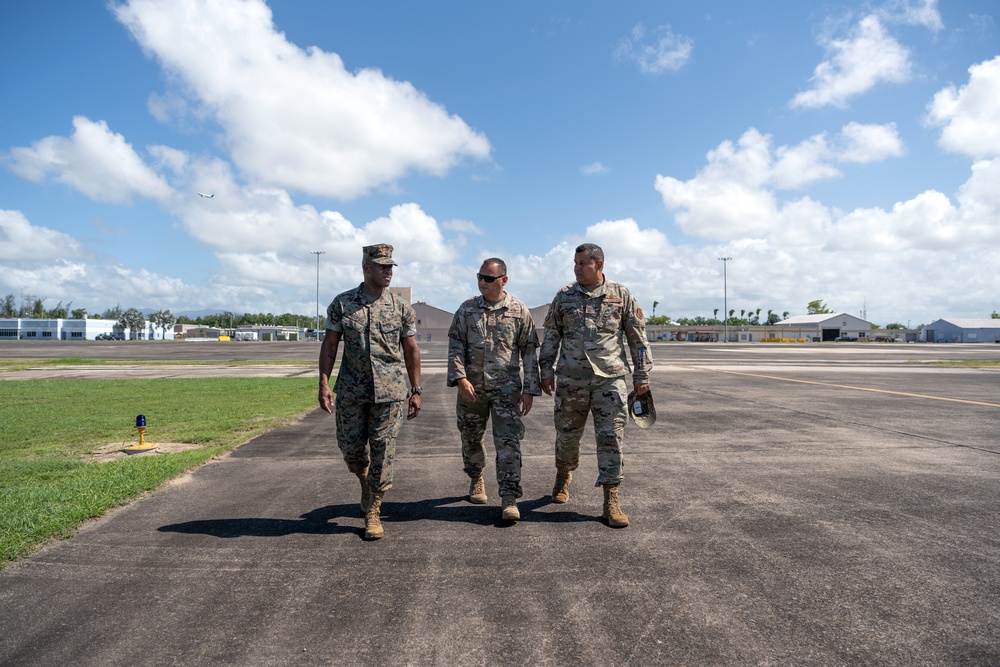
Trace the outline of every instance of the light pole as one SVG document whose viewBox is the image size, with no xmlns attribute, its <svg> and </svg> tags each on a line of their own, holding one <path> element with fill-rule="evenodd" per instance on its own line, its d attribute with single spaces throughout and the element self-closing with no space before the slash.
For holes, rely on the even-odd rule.
<svg viewBox="0 0 1000 667">
<path fill-rule="evenodd" d="M 319 284 L 320 275 L 319 271 L 320 263 L 320 255 L 325 254 L 325 250 L 312 250 L 310 254 L 315 254 L 317 262 L 316 267 L 316 329 L 315 331 L 316 339 L 319 340 L 319 329 L 320 325 L 319 310 Z"/>
<path fill-rule="evenodd" d="M 732 257 L 718 257 L 718 259 L 724 262 L 724 311 L 725 333 L 725 342 L 728 342 L 728 321 L 729 315 L 727 293 L 727 269 L 728 261 L 732 260 Z"/>
</svg>

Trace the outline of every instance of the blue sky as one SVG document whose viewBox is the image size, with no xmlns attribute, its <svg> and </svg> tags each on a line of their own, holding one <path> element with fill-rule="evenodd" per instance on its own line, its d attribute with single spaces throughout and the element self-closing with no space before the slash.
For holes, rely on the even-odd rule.
<svg viewBox="0 0 1000 667">
<path fill-rule="evenodd" d="M 413 287 L 414 299 L 450 310 L 475 292 L 474 275 L 482 258 L 499 255 L 509 263 L 509 291 L 534 307 L 572 280 L 572 248 L 588 240 L 605 247 L 607 276 L 630 285 L 645 310 L 673 316 L 709 315 L 723 304 L 722 256 L 728 256 L 728 307 L 801 314 L 812 299 L 876 322 L 926 323 L 941 317 L 988 317 L 1000 302 L 1000 11 L 988 0 L 817 3 L 723 2 L 368 3 L 153 0 L 108 3 L 65 0 L 0 5 L 0 294 L 30 295 L 99 312 L 111 306 L 311 314 L 315 309 L 316 250 L 321 250 L 321 302 L 360 282 L 360 246 L 392 242 L 399 264 L 393 284 Z"/>
</svg>

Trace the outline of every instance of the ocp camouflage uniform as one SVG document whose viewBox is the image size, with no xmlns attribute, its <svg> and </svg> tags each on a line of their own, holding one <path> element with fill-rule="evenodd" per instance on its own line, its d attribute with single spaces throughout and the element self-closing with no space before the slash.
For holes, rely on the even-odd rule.
<svg viewBox="0 0 1000 667">
<path fill-rule="evenodd" d="M 485 466 L 485 452 L 483 441 L 487 421 L 492 417 L 492 429 L 496 455 L 496 470 L 499 494 L 521 497 L 521 460 L 520 441 L 523 437 L 524 429 L 518 407 L 521 394 L 541 395 L 536 352 L 538 340 L 530 310 L 519 300 L 506 293 L 499 303 L 492 305 L 481 295 L 464 302 L 456 312 L 449 330 L 448 386 L 456 386 L 461 378 L 465 378 L 472 384 L 476 394 L 476 402 L 466 402 L 459 393 L 456 407 L 457 425 L 461 434 L 464 471 L 473 479 L 480 476 Z M 521 365 L 524 369 L 522 389 Z"/>
<path fill-rule="evenodd" d="M 622 337 L 626 339 L 631 354 L 633 383 L 646 384 L 653 361 L 649 354 L 642 312 L 628 288 L 606 278 L 602 285 L 587 288 L 576 282 L 561 289 L 552 301 L 545 320 L 543 339 L 539 355 L 541 379 L 556 379 L 554 419 L 557 434 L 555 444 L 556 466 L 559 472 L 574 471 L 579 465 L 580 442 L 589 412 L 593 413 L 599 474 L 596 485 L 618 485 L 623 479 L 622 443 L 627 416 L 626 400 L 629 392 L 624 379 L 628 372 L 628 361 Z"/>
<path fill-rule="evenodd" d="M 338 295 L 328 306 L 326 328 L 340 333 L 345 346 L 340 369 L 334 388 L 336 396 L 336 420 L 338 445 L 350 470 L 358 475 L 368 468 L 368 484 L 374 490 L 383 492 L 391 487 L 396 438 L 401 428 L 404 402 L 407 397 L 405 366 L 401 343 L 402 339 L 416 334 L 414 311 L 408 304 L 387 289 L 378 297 L 365 292 L 363 285 Z"/>
</svg>

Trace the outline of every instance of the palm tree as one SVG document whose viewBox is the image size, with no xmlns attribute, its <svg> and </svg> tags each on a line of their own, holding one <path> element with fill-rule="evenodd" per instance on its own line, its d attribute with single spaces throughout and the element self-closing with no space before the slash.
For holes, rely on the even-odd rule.
<svg viewBox="0 0 1000 667">
<path fill-rule="evenodd" d="M 653 302 L 653 307 L 652 316 L 655 317 L 656 315 L 656 306 L 657 308 L 659 302 L 655 300 Z"/>
</svg>

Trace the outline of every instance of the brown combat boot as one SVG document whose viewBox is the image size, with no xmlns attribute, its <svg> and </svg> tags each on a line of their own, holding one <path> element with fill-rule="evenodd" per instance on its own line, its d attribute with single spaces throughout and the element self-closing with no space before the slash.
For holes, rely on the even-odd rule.
<svg viewBox="0 0 1000 667">
<path fill-rule="evenodd" d="M 629 519 L 622 511 L 619 504 L 618 491 L 618 484 L 603 484 L 604 494 L 603 518 L 607 520 L 609 527 L 622 528 L 629 526 Z"/>
<path fill-rule="evenodd" d="M 571 471 L 558 471 L 552 494 L 552 501 L 555 503 L 566 503 L 569 499 L 569 488 L 572 477 Z"/>
<path fill-rule="evenodd" d="M 516 497 L 513 495 L 504 495 L 502 498 L 502 520 L 507 521 L 518 521 L 520 518 L 520 514 L 516 504 Z"/>
<path fill-rule="evenodd" d="M 469 494 L 469 501 L 474 504 L 486 504 L 488 500 L 485 489 L 485 484 L 482 475 L 479 476 L 471 480 Z"/>
<path fill-rule="evenodd" d="M 367 513 L 372 500 L 372 493 L 371 488 L 367 482 L 368 468 L 365 468 L 364 472 L 356 473 L 361 485 L 361 498 L 360 502 L 362 513 Z"/>
<path fill-rule="evenodd" d="M 371 503 L 367 511 L 365 520 L 366 526 L 364 538 L 367 540 L 374 540 L 381 539 L 384 535 L 384 530 L 381 524 L 380 517 L 380 509 L 383 497 L 383 492 L 375 491 L 371 491 Z"/>
</svg>

